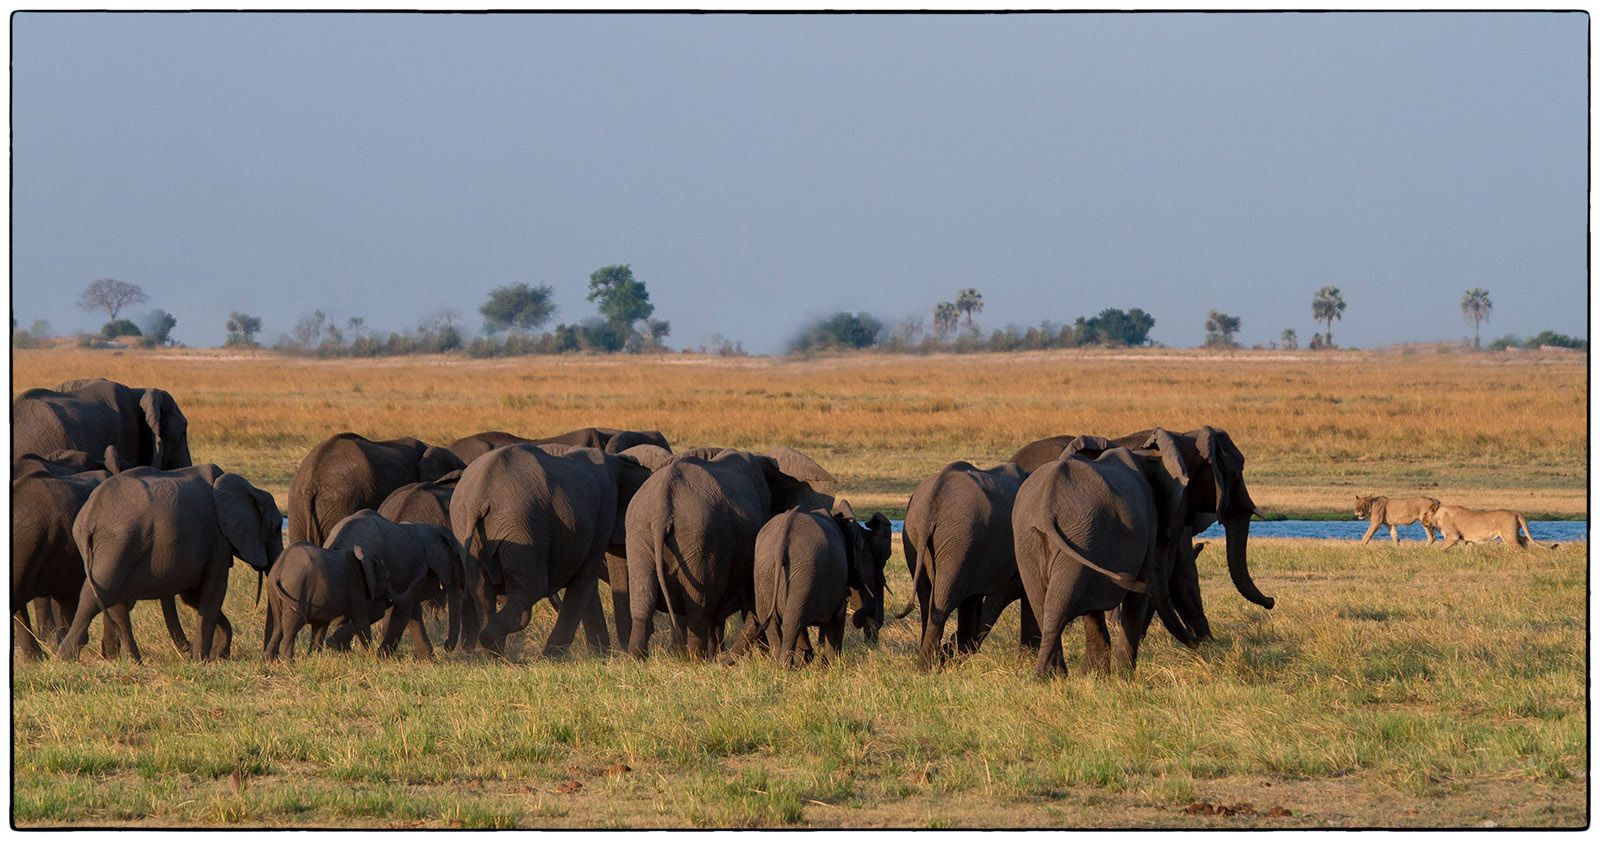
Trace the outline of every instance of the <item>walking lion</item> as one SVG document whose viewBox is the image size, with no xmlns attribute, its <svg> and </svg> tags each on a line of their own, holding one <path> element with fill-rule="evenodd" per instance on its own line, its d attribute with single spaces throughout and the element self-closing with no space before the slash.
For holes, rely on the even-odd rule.
<svg viewBox="0 0 1600 841">
<path fill-rule="evenodd" d="M 1420 522 L 1427 537 L 1427 542 L 1430 546 L 1436 538 L 1425 516 L 1428 511 L 1440 505 L 1440 500 L 1428 497 L 1391 498 L 1383 496 L 1357 496 L 1355 507 L 1355 520 L 1370 517 L 1370 525 L 1360 542 L 1366 545 L 1380 526 L 1388 526 L 1393 542 L 1400 543 L 1397 526 Z"/>
<path fill-rule="evenodd" d="M 1497 537 L 1506 544 L 1515 544 L 1527 550 L 1535 546 L 1548 549 L 1558 548 L 1556 544 L 1545 545 L 1534 541 L 1525 518 L 1518 512 L 1507 510 L 1479 510 L 1450 505 L 1439 505 L 1427 512 L 1423 520 L 1424 527 L 1438 528 L 1444 541 L 1439 549 L 1446 549 L 1458 543 L 1489 543 Z"/>
</svg>

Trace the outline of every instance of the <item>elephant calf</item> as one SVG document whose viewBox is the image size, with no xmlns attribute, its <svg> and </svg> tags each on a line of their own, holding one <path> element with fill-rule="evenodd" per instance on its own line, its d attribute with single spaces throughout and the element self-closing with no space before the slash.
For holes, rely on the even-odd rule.
<svg viewBox="0 0 1600 841">
<path fill-rule="evenodd" d="M 769 520 L 757 534 L 755 553 L 755 621 L 763 628 L 774 659 L 791 667 L 804 649 L 808 649 L 807 627 L 819 626 L 824 662 L 840 654 L 850 596 L 855 594 L 870 615 L 874 605 L 881 622 L 883 591 L 883 569 L 890 553 L 890 521 L 876 513 L 866 529 L 859 525 L 847 505 L 842 503 L 833 514 L 823 510 L 786 512 Z"/>
<path fill-rule="evenodd" d="M 461 586 L 463 564 L 461 547 L 449 530 L 437 525 L 418 523 L 395 523 L 368 508 L 341 519 L 334 527 L 323 548 L 330 551 L 372 561 L 386 571 L 384 586 L 372 586 L 366 617 L 386 616 L 378 653 L 393 654 L 401 636 L 409 627 L 416 656 L 431 659 L 433 649 L 422 621 L 421 602 L 443 589 L 451 595 Z M 335 630 L 331 643 L 338 649 L 348 648 L 351 637 L 368 629 L 352 616 L 352 621 Z"/>
<path fill-rule="evenodd" d="M 345 551 L 325 549 L 300 541 L 287 548 L 273 565 L 267 580 L 267 608 L 264 645 L 265 657 L 270 660 L 283 656 L 290 660 L 294 658 L 296 639 L 303 626 L 311 627 L 310 651 L 321 649 L 329 624 L 344 618 L 364 645 L 371 646 L 369 609 L 372 603 L 382 600 L 397 601 L 400 595 L 389 590 L 388 570 L 360 547 Z"/>
</svg>

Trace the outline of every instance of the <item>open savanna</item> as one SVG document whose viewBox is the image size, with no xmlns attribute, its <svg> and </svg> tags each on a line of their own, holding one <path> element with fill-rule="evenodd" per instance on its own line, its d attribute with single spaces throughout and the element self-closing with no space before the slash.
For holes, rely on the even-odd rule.
<svg viewBox="0 0 1600 841">
<path fill-rule="evenodd" d="M 694 664 L 662 651 L 645 663 L 593 656 L 580 643 L 564 662 L 537 656 L 554 616 L 543 604 L 504 660 L 446 654 L 430 664 L 357 652 L 268 665 L 259 654 L 263 608 L 252 603 L 255 580 L 237 566 L 226 609 L 238 629 L 233 661 L 193 665 L 175 656 L 153 604 L 133 613 L 146 663 L 103 662 L 92 643 L 77 663 L 16 663 L 13 673 L 13 820 L 17 825 L 806 826 L 1568 826 L 1587 824 L 1586 544 L 1545 552 L 1261 540 L 1250 544 L 1255 580 L 1279 602 L 1270 613 L 1248 604 L 1230 588 L 1217 545 L 1201 555 L 1202 582 L 1217 641 L 1190 652 L 1154 626 L 1132 681 L 1083 674 L 1078 626 L 1069 629 L 1069 677 L 1038 683 L 1017 647 L 1014 607 L 981 653 L 931 675 L 915 670 L 915 622 L 892 623 L 874 650 L 852 629 L 840 663 L 786 673 L 759 659 L 729 667 Z M 13 353 L 14 391 L 92 374 L 173 390 L 188 416 L 194 457 L 239 472 L 284 498 L 299 457 L 321 437 L 342 430 L 439 442 L 490 427 L 534 435 L 586 425 L 661 428 L 677 445 L 797 446 L 836 472 L 859 507 L 898 509 L 918 480 L 954 458 L 994 463 L 1037 436 L 1069 431 L 1117 434 L 1157 424 L 1183 430 L 1206 422 L 1228 429 L 1250 459 L 1246 473 L 1266 509 L 1340 513 L 1356 491 L 1411 492 L 1583 517 L 1587 454 L 1585 357 L 1367 353 L 1218 355 L 1162 351 L 782 360 L 697 358 L 321 361 L 215 352 L 53 351 Z M 888 579 L 898 602 L 910 588 L 898 545 Z"/>
<path fill-rule="evenodd" d="M 239 629 L 233 661 L 192 665 L 174 654 L 153 604 L 134 611 L 146 663 L 104 662 L 91 644 L 78 662 L 18 663 L 13 676 L 13 819 L 16 825 L 439 826 L 1483 826 L 1579 826 L 1587 823 L 1585 545 L 1528 553 L 1497 546 L 1443 553 L 1423 547 L 1259 539 L 1251 544 L 1256 580 L 1279 601 L 1270 613 L 1247 603 L 1230 589 L 1215 547 L 1201 556 L 1202 582 L 1218 639 L 1194 652 L 1179 646 L 1156 624 L 1132 680 L 1084 675 L 1078 626 L 1069 627 L 1069 677 L 1039 683 L 1016 645 L 1016 610 L 1009 610 L 982 652 L 935 674 L 915 670 L 915 622 L 890 623 L 875 650 L 851 630 L 841 662 L 786 673 L 760 658 L 730 666 L 695 664 L 661 651 L 644 663 L 593 656 L 579 644 L 564 662 L 537 656 L 554 616 L 544 604 L 504 661 L 450 654 L 431 664 L 355 651 L 268 665 L 258 652 L 263 609 L 252 604 L 254 576 L 234 574 L 226 610 Z M 895 593 L 907 593 L 909 578 L 898 550 L 888 569 Z"/>
<path fill-rule="evenodd" d="M 1118 435 L 1156 425 L 1183 431 L 1207 423 L 1228 430 L 1248 458 L 1247 473 L 1256 501 L 1270 514 L 1348 515 L 1355 493 L 1424 493 L 1462 504 L 1514 507 L 1537 516 L 1584 517 L 1587 513 L 1587 355 L 1569 352 L 1471 353 L 1090 351 L 921 356 L 869 355 L 815 359 L 660 357 L 529 357 L 499 360 L 434 357 L 367 360 L 320 360 L 218 351 L 88 351 L 58 349 L 13 351 L 13 392 L 93 375 L 172 390 L 189 418 L 193 456 L 241 473 L 285 500 L 294 469 L 307 450 L 330 434 L 351 429 L 373 438 L 412 435 L 437 444 L 490 428 L 536 437 L 588 425 L 659 429 L 679 446 L 797 447 L 836 473 L 856 503 L 896 512 L 919 481 L 955 458 L 994 464 L 1035 438 L 1068 432 Z"/>
</svg>

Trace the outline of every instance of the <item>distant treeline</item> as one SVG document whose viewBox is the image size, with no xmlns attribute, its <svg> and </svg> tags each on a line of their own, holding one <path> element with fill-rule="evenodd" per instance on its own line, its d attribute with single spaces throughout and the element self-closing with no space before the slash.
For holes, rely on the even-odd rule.
<svg viewBox="0 0 1600 841">
<path fill-rule="evenodd" d="M 1148 335 L 1156 320 L 1140 308 L 1126 310 L 1109 308 L 1092 317 L 1079 317 L 1072 325 L 1045 321 L 1036 327 L 1021 328 L 1014 326 L 994 330 L 986 338 L 974 327 L 958 330 L 941 330 L 925 336 L 921 319 L 908 319 L 891 328 L 870 314 L 839 312 L 813 322 L 790 344 L 790 352 L 803 353 L 837 350 L 879 349 L 891 352 L 965 352 L 1034 350 L 1091 346 L 1141 346 L 1149 343 Z"/>
</svg>

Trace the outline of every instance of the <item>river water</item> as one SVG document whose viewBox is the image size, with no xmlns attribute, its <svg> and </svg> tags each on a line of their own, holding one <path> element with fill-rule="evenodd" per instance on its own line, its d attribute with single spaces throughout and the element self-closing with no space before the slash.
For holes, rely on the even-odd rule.
<svg viewBox="0 0 1600 841">
<path fill-rule="evenodd" d="M 1257 537 L 1300 538 L 1359 541 L 1366 530 L 1370 521 L 1364 520 L 1317 521 L 1313 520 L 1279 520 L 1275 521 L 1251 521 L 1250 534 Z M 1587 542 L 1587 521 L 1532 521 L 1528 524 L 1535 540 L 1547 543 Z M 1401 542 L 1425 541 L 1425 535 L 1419 523 L 1399 528 Z M 1197 536 L 1203 539 L 1221 539 L 1226 535 L 1218 523 Z M 1383 527 L 1372 537 L 1374 541 L 1390 541 L 1388 529 Z M 893 520 L 894 531 L 900 531 L 904 521 Z"/>
</svg>

